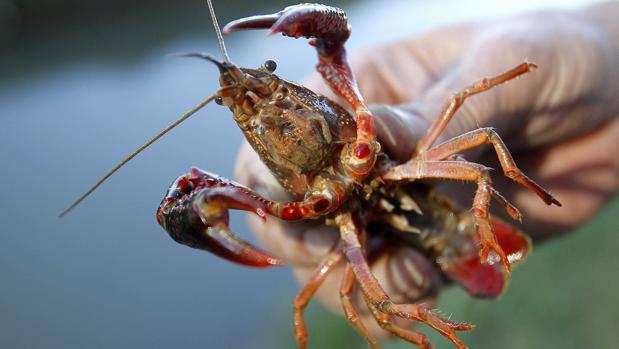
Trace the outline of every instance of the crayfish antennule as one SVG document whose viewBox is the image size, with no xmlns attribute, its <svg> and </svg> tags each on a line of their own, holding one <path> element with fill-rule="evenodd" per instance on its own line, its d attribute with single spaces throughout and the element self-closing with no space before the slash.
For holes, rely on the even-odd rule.
<svg viewBox="0 0 619 349">
<path fill-rule="evenodd" d="M 218 41 L 221 53 L 224 59 L 224 62 L 229 63 L 230 63 L 230 60 L 226 49 L 221 31 L 218 24 L 217 20 L 212 3 L 212 0 L 207 0 L 207 2 L 212 21 Z"/>
</svg>

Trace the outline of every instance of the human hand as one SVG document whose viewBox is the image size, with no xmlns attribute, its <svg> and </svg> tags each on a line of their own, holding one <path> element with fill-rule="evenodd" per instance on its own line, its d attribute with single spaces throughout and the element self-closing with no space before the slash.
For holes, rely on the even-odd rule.
<svg viewBox="0 0 619 349">
<path fill-rule="evenodd" d="M 568 230 L 584 222 L 615 194 L 619 185 L 619 98 L 619 31 L 607 24 L 619 11 L 619 7 L 610 2 L 576 13 L 543 12 L 490 22 L 456 26 L 435 31 L 418 38 L 374 48 L 351 57 L 361 91 L 368 103 L 380 103 L 373 106 L 378 134 L 384 149 L 393 158 L 405 161 L 430 122 L 436 118 L 450 95 L 480 78 L 496 75 L 517 65 L 525 59 L 536 63 L 540 68 L 518 79 L 467 100 L 443 134 L 444 140 L 479 127 L 491 126 L 497 129 L 523 172 L 554 194 L 564 204 L 562 209 L 550 209 L 532 193 L 505 179 L 498 170 L 493 176 L 494 184 L 524 215 L 523 229 L 537 239 Z M 270 219 L 265 223 L 252 217 L 250 221 L 252 229 L 268 250 L 294 267 L 296 277 L 303 283 L 338 238 L 337 232 L 332 228 L 305 222 L 292 224 Z M 438 270 L 414 248 L 402 247 L 387 252 L 372 264 L 374 274 L 396 302 L 430 301 L 439 285 Z M 241 150 L 237 166 L 237 176 L 241 182 L 265 192 L 269 198 L 284 200 L 289 198 L 246 143 Z M 316 295 L 331 308 L 339 309 L 339 285 L 342 270 L 335 270 Z M 467 159 L 496 168 L 496 157 L 487 146 L 467 154 Z M 306 86 L 337 100 L 319 77 L 312 77 Z M 465 207 L 470 206 L 472 195 L 456 198 Z M 375 323 L 365 320 L 366 326 Z"/>
</svg>

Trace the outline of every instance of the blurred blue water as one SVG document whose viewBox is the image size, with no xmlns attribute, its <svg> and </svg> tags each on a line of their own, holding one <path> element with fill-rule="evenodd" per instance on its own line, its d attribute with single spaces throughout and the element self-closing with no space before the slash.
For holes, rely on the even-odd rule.
<svg viewBox="0 0 619 349">
<path fill-rule="evenodd" d="M 206 62 L 166 58 L 169 52 L 196 50 L 218 52 L 204 11 L 205 32 L 188 34 L 124 61 L 73 60 L 71 64 L 47 68 L 47 56 L 62 56 L 62 52 L 46 51 L 50 43 L 28 46 L 14 57 L 28 57 L 27 63 L 39 64 L 31 70 L 11 71 L 25 65 L 24 61 L 2 66 L 0 85 L 0 182 L 4 184 L 0 213 L 0 343 L 2 348 L 135 348 L 158 347 L 267 348 L 270 340 L 265 333 L 273 333 L 272 309 L 289 304 L 296 289 L 288 269 L 258 270 L 242 268 L 173 243 L 155 222 L 154 211 L 169 183 L 193 164 L 231 177 L 234 158 L 241 136 L 225 109 L 212 104 L 135 159 L 64 220 L 55 215 L 125 155 L 217 88 L 217 70 Z M 478 1 L 465 5 L 452 0 L 438 4 L 398 1 L 379 7 L 369 1 L 351 5 L 349 15 L 355 29 L 350 47 L 356 47 L 424 31 L 435 25 L 458 19 L 478 18 L 541 5 L 533 2 L 506 2 L 496 6 Z M 277 37 L 267 38 L 261 33 L 242 33 L 226 39 L 232 59 L 242 66 L 256 66 L 273 57 L 278 63 L 278 74 L 292 80 L 301 80 L 313 67 L 316 54 L 304 43 Z M 249 238 L 242 216 L 235 215 L 233 227 Z M 56 42 L 78 50 L 81 43 L 55 38 Z M 117 30 L 102 31 L 99 38 L 114 41 Z M 245 10 L 236 17 L 251 14 L 261 9 Z M 289 337 L 292 328 L 280 328 Z M 415 17 L 415 26 L 407 24 L 411 17 Z"/>
</svg>

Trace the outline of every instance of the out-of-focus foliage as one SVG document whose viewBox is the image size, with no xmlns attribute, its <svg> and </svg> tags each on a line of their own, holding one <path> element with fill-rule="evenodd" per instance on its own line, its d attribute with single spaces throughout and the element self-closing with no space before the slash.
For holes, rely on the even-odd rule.
<svg viewBox="0 0 619 349">
<path fill-rule="evenodd" d="M 184 7 L 197 5 L 195 1 L 185 0 L 174 1 L 158 0 L 132 0 L 124 1 L 120 0 L 98 1 L 63 0 L 1 0 L 0 5 L 0 44 L 5 44 L 47 31 L 73 25 L 87 24 L 96 21 L 104 21 L 117 16 L 131 16 L 140 13 L 154 13 L 173 6 Z"/>
</svg>

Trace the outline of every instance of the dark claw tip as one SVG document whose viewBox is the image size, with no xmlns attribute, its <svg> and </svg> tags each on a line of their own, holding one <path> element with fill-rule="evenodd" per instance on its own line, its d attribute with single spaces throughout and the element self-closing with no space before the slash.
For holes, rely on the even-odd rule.
<svg viewBox="0 0 619 349">
<path fill-rule="evenodd" d="M 279 17 L 279 14 L 273 14 L 269 15 L 261 15 L 248 17 L 232 21 L 224 26 L 222 31 L 225 36 L 233 32 L 241 30 L 258 29 L 265 29 L 270 28 L 276 22 Z"/>
</svg>

